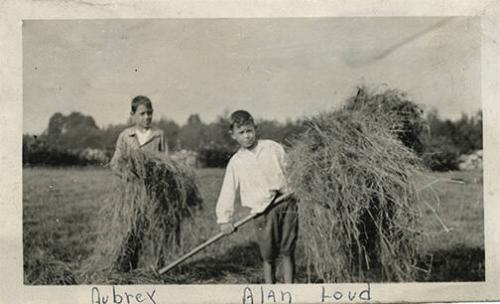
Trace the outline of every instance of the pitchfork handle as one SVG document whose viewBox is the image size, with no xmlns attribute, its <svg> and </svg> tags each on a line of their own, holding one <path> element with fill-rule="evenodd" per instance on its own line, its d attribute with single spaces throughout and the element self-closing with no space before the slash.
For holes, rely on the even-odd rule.
<svg viewBox="0 0 500 304">
<path fill-rule="evenodd" d="M 187 253 L 177 260 L 166 266 L 158 270 L 158 274 L 162 274 L 170 270 L 178 265 L 187 259 L 199 252 L 205 248 L 223 237 L 227 235 L 221 232 L 216 235 L 198 246 L 189 252 Z M 234 225 L 235 229 L 243 225 L 259 215 L 260 213 L 250 214 L 244 218 L 238 221 Z M 273 201 L 269 206 L 278 204 L 278 203 L 282 202 L 292 196 L 293 193 L 288 193 L 282 195 L 275 199 Z"/>
</svg>

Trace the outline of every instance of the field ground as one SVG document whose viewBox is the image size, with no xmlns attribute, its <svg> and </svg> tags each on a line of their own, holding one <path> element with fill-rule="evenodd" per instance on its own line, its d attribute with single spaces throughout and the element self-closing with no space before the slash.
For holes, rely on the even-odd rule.
<svg viewBox="0 0 500 304">
<path fill-rule="evenodd" d="M 244 226 L 236 233 L 218 242 L 162 277 L 154 276 L 144 270 L 126 276 L 96 279 L 92 282 L 84 281 L 80 274 L 82 264 L 92 251 L 97 234 L 98 211 L 106 196 L 112 175 L 108 170 L 92 168 L 23 168 L 23 220 L 24 284 L 136 283 L 175 283 L 179 284 L 200 283 L 206 284 L 215 283 L 237 284 L 262 282 L 258 249 L 253 241 L 252 225 Z M 428 274 L 421 276 L 420 281 L 484 281 L 484 250 L 482 172 L 449 172 L 445 173 L 429 173 L 426 178 L 418 181 L 428 194 L 440 198 L 429 205 L 421 206 L 424 221 L 423 228 L 427 236 L 426 241 L 422 246 L 422 251 L 428 254 L 432 266 Z M 198 173 L 198 180 L 204 201 L 204 209 L 196 217 L 193 223 L 184 227 L 184 252 L 216 234 L 218 230 L 215 220 L 215 203 L 222 180 L 223 169 L 200 169 Z M 315 278 L 308 275 L 299 249 L 297 256 L 297 279 L 298 283 L 315 282 Z M 248 211 L 237 207 L 237 219 Z"/>
</svg>

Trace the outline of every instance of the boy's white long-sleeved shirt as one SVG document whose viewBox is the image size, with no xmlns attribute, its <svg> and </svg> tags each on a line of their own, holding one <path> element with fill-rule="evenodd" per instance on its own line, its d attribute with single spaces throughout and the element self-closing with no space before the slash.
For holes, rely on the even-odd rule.
<svg viewBox="0 0 500 304">
<path fill-rule="evenodd" d="M 217 223 L 226 223 L 232 221 L 232 217 L 234 212 L 234 205 L 237 192 L 239 190 L 242 205 L 250 208 L 252 213 L 258 213 L 264 211 L 274 197 L 277 191 L 284 193 L 287 191 L 286 179 L 284 174 L 285 162 L 285 153 L 284 149 L 280 144 L 270 140 L 258 140 L 257 145 L 251 150 L 242 148 L 235 154 L 231 158 L 227 166 L 225 176 L 216 207 Z"/>
</svg>

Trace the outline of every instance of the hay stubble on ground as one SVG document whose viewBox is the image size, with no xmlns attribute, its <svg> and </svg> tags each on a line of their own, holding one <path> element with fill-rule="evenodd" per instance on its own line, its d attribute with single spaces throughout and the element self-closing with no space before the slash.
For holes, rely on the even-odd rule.
<svg viewBox="0 0 500 304">
<path fill-rule="evenodd" d="M 79 274 L 83 261 L 91 254 L 98 232 L 98 211 L 109 189 L 109 184 L 112 174 L 109 170 L 96 168 L 24 168 L 23 173 L 23 216 L 24 278 L 25 284 L 83 284 Z M 437 179 L 444 180 L 436 184 L 435 190 L 440 199 L 439 215 L 450 230 L 446 233 L 428 208 L 423 219 L 423 226 L 429 235 L 422 248 L 434 255 L 430 274 L 417 279 L 429 281 L 484 281 L 484 244 L 481 172 L 451 172 L 447 173 L 430 173 L 422 183 Z M 220 283 L 255 283 L 262 282 L 258 250 L 253 242 L 252 228 L 246 225 L 237 233 L 211 246 L 182 265 L 161 277 L 156 277 L 148 269 L 127 275 L 119 274 L 115 276 L 98 278 L 93 283 L 121 283 L 126 284 L 145 283 L 205 284 Z M 194 218 L 193 224 L 185 230 L 184 252 L 219 232 L 215 222 L 215 204 L 224 171 L 220 169 L 201 169 L 196 172 L 201 193 L 204 200 L 204 210 Z M 299 251 L 297 282 L 308 282 L 307 270 Z M 465 180 L 464 184 L 445 182 L 455 178 Z M 247 211 L 238 207 L 237 216 L 244 216 Z M 309 278 L 314 282 L 319 280 L 311 274 Z"/>
</svg>

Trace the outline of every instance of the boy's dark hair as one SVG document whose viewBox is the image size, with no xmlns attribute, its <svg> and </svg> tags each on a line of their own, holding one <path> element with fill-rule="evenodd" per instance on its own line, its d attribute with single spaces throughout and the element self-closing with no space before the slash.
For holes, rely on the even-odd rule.
<svg viewBox="0 0 500 304">
<path fill-rule="evenodd" d="M 137 96 L 132 100 L 131 107 L 131 112 L 134 113 L 135 113 L 139 105 L 143 105 L 147 107 L 152 109 L 152 104 L 151 100 L 148 97 L 140 95 L 138 96 Z"/>
<path fill-rule="evenodd" d="M 230 115 L 230 130 L 232 131 L 234 126 L 238 127 L 244 125 L 251 124 L 255 126 L 255 123 L 253 118 L 250 113 L 244 110 L 237 110 Z"/>
</svg>

